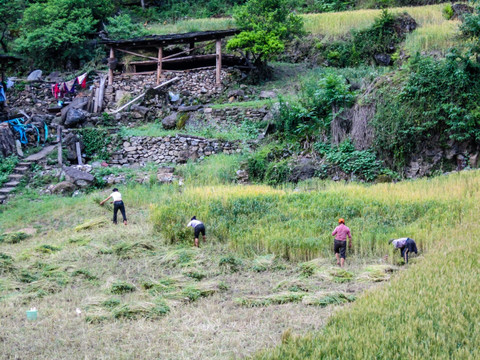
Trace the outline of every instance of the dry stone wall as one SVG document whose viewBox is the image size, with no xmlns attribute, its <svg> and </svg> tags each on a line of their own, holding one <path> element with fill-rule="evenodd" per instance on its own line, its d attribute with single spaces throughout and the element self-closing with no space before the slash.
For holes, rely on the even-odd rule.
<svg viewBox="0 0 480 360">
<path fill-rule="evenodd" d="M 184 163 L 188 160 L 202 159 L 208 156 L 221 153 L 230 154 L 241 152 L 241 147 L 239 142 L 231 142 L 178 134 L 174 136 L 154 137 L 143 137 L 135 136 L 124 138 L 119 138 L 108 147 L 109 152 L 112 154 L 110 164 L 120 164 L 118 165 L 152 162 L 159 164 L 171 164 Z"/>
<path fill-rule="evenodd" d="M 255 122 L 264 120 L 266 116 L 271 113 L 267 107 L 257 108 L 231 107 L 219 109 L 211 108 L 206 107 L 203 111 L 206 121 L 213 121 L 216 123 L 228 122 L 229 123 L 235 122 L 236 123 L 240 123 L 245 120 L 249 120 Z"/>
</svg>

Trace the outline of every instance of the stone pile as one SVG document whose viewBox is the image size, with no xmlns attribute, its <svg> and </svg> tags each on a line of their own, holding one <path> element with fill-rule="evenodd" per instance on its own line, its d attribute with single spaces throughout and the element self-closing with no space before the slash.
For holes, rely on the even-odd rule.
<svg viewBox="0 0 480 360">
<path fill-rule="evenodd" d="M 241 151 L 239 142 L 232 142 L 217 140 L 178 134 L 174 136 L 156 137 L 130 137 L 123 140 L 123 143 L 117 144 L 110 144 L 107 149 L 112 155 L 110 164 L 128 164 L 154 162 L 158 164 L 179 163 L 184 163 L 188 160 L 202 159 L 207 156 L 220 153 L 233 154 Z"/>
</svg>

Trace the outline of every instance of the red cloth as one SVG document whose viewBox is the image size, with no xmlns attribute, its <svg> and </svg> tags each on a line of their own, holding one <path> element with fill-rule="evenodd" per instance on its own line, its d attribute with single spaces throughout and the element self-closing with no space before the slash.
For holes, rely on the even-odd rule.
<svg viewBox="0 0 480 360">
<path fill-rule="evenodd" d="M 86 86 L 87 73 L 85 73 L 77 77 L 77 80 L 78 84 L 82 87 L 80 88 L 85 88 Z"/>
<path fill-rule="evenodd" d="M 340 225 L 336 227 L 334 231 L 332 232 L 332 236 L 335 236 L 335 240 L 344 241 L 346 241 L 347 235 L 350 239 L 352 238 L 351 236 L 350 229 L 346 226 L 344 224 L 340 224 Z"/>
<path fill-rule="evenodd" d="M 56 84 L 52 86 L 52 93 L 56 100 L 59 96 L 61 96 L 61 91 L 57 82 Z"/>
</svg>

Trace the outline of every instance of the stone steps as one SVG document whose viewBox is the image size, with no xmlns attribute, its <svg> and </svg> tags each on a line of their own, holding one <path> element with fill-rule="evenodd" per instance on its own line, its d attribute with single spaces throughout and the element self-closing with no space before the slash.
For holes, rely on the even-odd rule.
<svg viewBox="0 0 480 360">
<path fill-rule="evenodd" d="M 4 184 L 3 185 L 3 186 L 8 188 L 11 187 L 15 187 L 21 182 L 17 181 L 12 181 L 8 182 Z"/>
<path fill-rule="evenodd" d="M 4 203 L 8 200 L 8 196 L 19 184 L 21 179 L 25 176 L 30 169 L 32 162 L 23 160 L 17 164 L 13 171 L 8 177 L 8 182 L 3 184 L 3 186 L 0 190 L 0 204 Z"/>
<path fill-rule="evenodd" d="M 22 174 L 10 174 L 8 178 L 9 178 L 10 181 L 17 181 L 23 178 L 24 175 Z"/>
<path fill-rule="evenodd" d="M 5 187 L 0 189 L 0 195 L 6 195 L 13 191 L 16 188 L 12 187 Z"/>
<path fill-rule="evenodd" d="M 25 174 L 29 169 L 29 167 L 23 166 L 17 166 L 13 171 L 14 173 L 19 174 Z"/>
</svg>

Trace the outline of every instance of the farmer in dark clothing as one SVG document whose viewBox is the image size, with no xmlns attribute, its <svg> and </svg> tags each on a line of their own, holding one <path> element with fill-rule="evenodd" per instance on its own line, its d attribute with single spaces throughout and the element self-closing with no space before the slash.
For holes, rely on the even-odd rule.
<svg viewBox="0 0 480 360">
<path fill-rule="evenodd" d="M 418 252 L 417 247 L 415 242 L 413 239 L 406 237 L 408 238 L 391 239 L 390 238 L 389 243 L 394 245 L 394 247 L 399 249 L 401 253 L 401 257 L 405 259 L 405 263 L 408 263 L 408 254 L 414 252 L 416 255 Z"/>
<path fill-rule="evenodd" d="M 199 237 L 200 233 L 202 234 L 204 243 L 206 240 L 206 235 L 205 228 L 204 224 L 200 221 L 196 219 L 196 216 L 193 216 L 187 226 L 187 227 L 191 227 L 190 226 L 194 228 L 194 245 L 199 248 Z"/>
<path fill-rule="evenodd" d="M 117 188 L 114 188 L 111 195 L 101 202 L 100 201 L 100 205 L 102 205 L 111 198 L 113 199 L 114 208 L 113 213 L 113 223 L 117 225 L 117 215 L 119 209 L 122 215 L 124 225 L 127 225 L 127 221 L 124 204 L 122 200 L 122 196 L 120 192 L 119 192 Z"/>
</svg>

